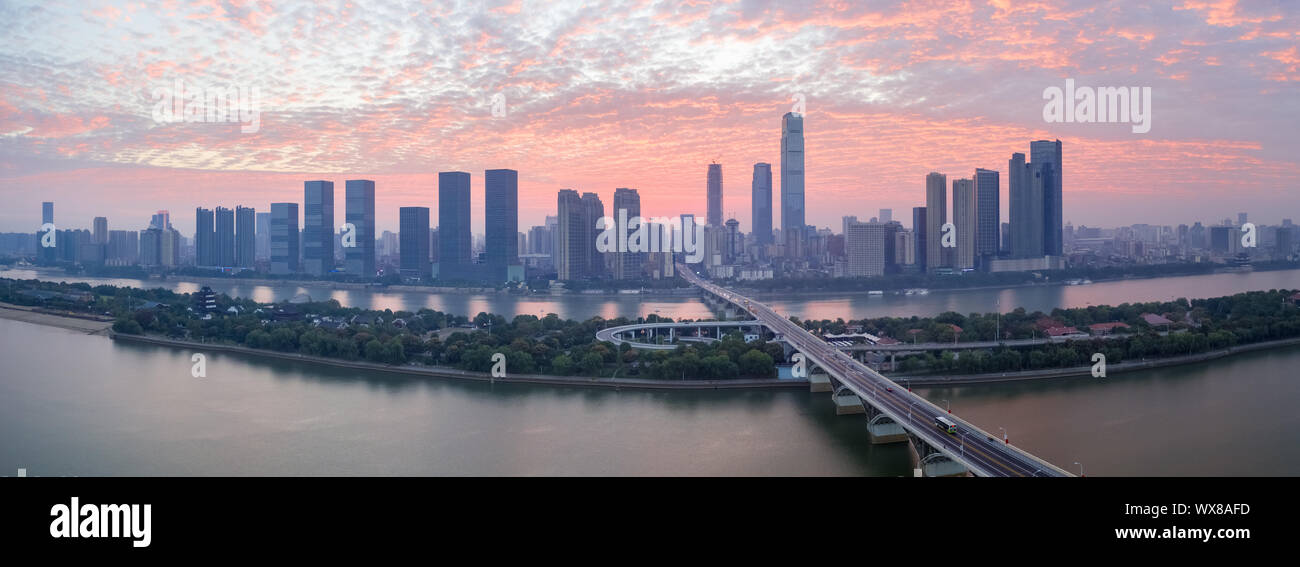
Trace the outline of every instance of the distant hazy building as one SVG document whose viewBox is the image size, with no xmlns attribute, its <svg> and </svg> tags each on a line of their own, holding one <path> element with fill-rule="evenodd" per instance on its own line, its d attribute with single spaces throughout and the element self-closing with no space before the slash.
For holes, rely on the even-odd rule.
<svg viewBox="0 0 1300 567">
<path fill-rule="evenodd" d="M 291 274 L 299 272 L 299 215 L 297 203 L 271 203 L 270 233 L 270 266 L 272 274 Z"/>
<path fill-rule="evenodd" d="M 314 275 L 324 275 L 332 271 L 334 267 L 334 185 L 332 181 L 317 180 L 304 182 L 303 238 L 303 272 Z"/>
<path fill-rule="evenodd" d="M 399 269 L 402 276 L 426 279 L 431 278 L 430 247 L 430 209 L 426 207 L 399 207 L 400 235 L 400 265 Z"/>
<path fill-rule="evenodd" d="M 584 192 L 581 198 L 584 217 L 583 222 L 587 229 L 587 240 L 585 248 L 586 265 L 588 270 L 588 275 L 592 277 L 604 277 L 607 273 L 603 256 L 596 247 L 597 236 L 605 227 L 597 225 L 598 221 L 605 216 L 604 204 L 596 193 Z"/>
<path fill-rule="evenodd" d="M 892 222 L 892 209 L 886 208 L 880 208 L 879 211 L 879 222 L 884 223 L 888 223 Z"/>
<path fill-rule="evenodd" d="M 269 260 L 270 256 L 270 221 L 271 215 L 269 212 L 255 213 L 256 221 L 256 231 L 255 235 L 256 243 L 255 259 L 260 259 Z"/>
<path fill-rule="evenodd" d="M 234 212 L 230 209 L 218 206 L 215 211 L 215 225 L 216 261 L 215 265 L 225 267 L 235 266 L 235 225 Z"/>
<path fill-rule="evenodd" d="M 975 264 L 976 233 L 977 219 L 974 181 L 970 179 L 958 179 L 953 181 L 953 223 L 956 229 L 956 237 L 955 260 L 953 267 L 960 270 L 973 269 Z"/>
<path fill-rule="evenodd" d="M 149 267 L 157 266 L 161 265 L 162 230 L 152 227 L 140 233 L 139 242 L 139 263 L 144 266 Z"/>
<path fill-rule="evenodd" d="M 595 193 L 585 193 L 580 196 L 577 192 L 571 189 L 561 189 L 558 194 L 557 201 L 558 219 L 557 230 L 559 235 L 555 255 L 557 277 L 561 280 L 578 280 L 597 277 L 604 273 L 604 261 L 596 248 L 596 237 L 602 229 L 596 226 L 597 220 L 604 216 L 603 205 Z"/>
<path fill-rule="evenodd" d="M 752 224 L 755 243 L 760 249 L 773 243 L 772 196 L 772 180 L 771 165 L 767 163 L 756 163 L 754 167 L 751 194 Z"/>
<path fill-rule="evenodd" d="M 44 235 L 44 232 L 37 231 L 37 237 L 38 257 L 42 263 L 48 264 L 56 261 L 57 257 L 57 231 L 56 229 L 54 247 L 46 247 L 41 244 L 41 240 Z M 54 202 L 42 202 L 42 226 L 54 223 Z"/>
<path fill-rule="evenodd" d="M 344 247 L 345 264 L 346 273 L 372 279 L 376 274 L 375 235 L 375 185 L 373 180 L 346 180 L 345 185 L 345 222 L 351 224 L 355 229 L 355 246 Z"/>
<path fill-rule="evenodd" d="M 927 268 L 927 236 L 928 232 L 926 207 L 913 207 L 913 220 L 912 229 L 914 241 L 915 257 L 915 265 L 924 272 Z"/>
<path fill-rule="evenodd" d="M 107 244 L 108 238 L 108 225 L 107 218 L 101 216 L 99 217 L 94 217 L 93 221 L 92 244 Z"/>
<path fill-rule="evenodd" d="M 805 181 L 804 128 L 803 115 L 791 112 L 785 114 L 782 119 L 781 156 L 780 171 L 781 185 L 781 229 L 787 256 L 796 257 L 803 255 L 802 245 L 805 229 Z"/>
<path fill-rule="evenodd" d="M 723 206 L 723 191 L 722 168 L 721 164 L 713 163 L 708 165 L 707 176 L 707 223 L 712 226 L 721 227 L 723 223 L 723 214 L 722 210 Z"/>
<path fill-rule="evenodd" d="M 470 228 L 470 174 L 466 172 L 439 172 L 439 279 L 456 279 L 471 263 L 472 238 Z"/>
<path fill-rule="evenodd" d="M 900 229 L 895 231 L 894 236 L 894 257 L 896 265 L 901 266 L 912 266 L 916 264 L 916 245 L 914 230 Z"/>
<path fill-rule="evenodd" d="M 738 263 L 743 252 L 744 248 L 744 239 L 742 234 L 739 229 L 739 221 L 732 219 L 728 219 L 725 223 L 725 237 L 726 239 L 724 249 L 725 262 L 729 264 Z"/>
<path fill-rule="evenodd" d="M 926 267 L 928 271 L 934 271 L 942 267 L 946 267 L 945 255 L 941 246 L 942 226 L 947 223 L 946 175 L 932 171 L 926 178 L 926 224 L 925 235 L 927 239 L 926 244 Z"/>
</svg>

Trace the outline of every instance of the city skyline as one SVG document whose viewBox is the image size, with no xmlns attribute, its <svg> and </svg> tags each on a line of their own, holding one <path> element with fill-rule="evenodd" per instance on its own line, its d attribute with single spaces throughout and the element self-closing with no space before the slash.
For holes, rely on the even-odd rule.
<svg viewBox="0 0 1300 567">
<path fill-rule="evenodd" d="M 193 22 L 186 42 L 174 42 L 154 16 L 127 5 L 82 13 L 78 7 L 8 5 L 10 15 L 29 23 L 0 42 L 0 63 L 12 79 L 0 94 L 0 192 L 12 206 L 0 213 L 0 232 L 33 231 L 26 212 L 43 200 L 59 201 L 64 218 L 127 218 L 129 212 L 245 203 L 258 209 L 288 199 L 301 179 L 370 179 L 387 188 L 376 204 L 378 229 L 396 231 L 399 206 L 435 206 L 436 171 L 509 167 L 526 173 L 519 188 L 520 226 L 542 225 L 555 190 L 566 187 L 608 195 L 615 187 L 639 187 L 646 214 L 705 213 L 697 172 L 712 159 L 737 172 L 757 162 L 779 164 L 780 148 L 768 133 L 795 104 L 808 119 L 807 222 L 834 227 L 845 199 L 864 202 L 864 210 L 913 207 L 912 180 L 931 170 L 958 176 L 978 167 L 996 170 L 1019 140 L 1060 139 L 1071 148 L 1069 223 L 1089 225 L 1213 218 L 1218 209 L 1258 211 L 1257 221 L 1275 223 L 1293 211 L 1274 212 L 1300 173 L 1293 130 L 1297 114 L 1297 14 L 1280 6 L 1124 6 L 1076 8 L 995 3 L 946 7 L 811 6 L 799 12 L 723 6 L 610 6 L 613 23 L 596 26 L 579 10 L 560 11 L 554 19 L 533 19 L 512 6 L 471 8 L 415 21 L 379 10 L 340 14 L 314 7 L 214 10 L 180 6 L 170 14 Z M 1126 125 L 1044 122 L 1042 92 L 1069 78 L 1083 85 L 1144 85 L 1153 88 L 1154 128 L 1135 136 Z M 260 86 L 263 105 L 259 132 L 242 134 L 238 124 L 154 123 L 152 90 L 179 80 L 199 87 Z M 315 16 L 320 33 L 363 30 L 348 49 L 317 44 L 294 32 L 294 12 Z M 750 195 L 734 182 L 723 214 L 752 227 Z M 597 52 L 612 24 L 637 29 L 619 54 Z M 249 39 L 212 58 L 211 46 L 239 33 Z M 53 41 L 55 29 L 74 29 L 78 42 Z M 504 116 L 491 112 L 493 94 L 504 95 Z M 481 205 L 474 205 L 473 232 L 482 232 Z M 179 215 L 178 231 L 193 232 L 188 215 Z M 893 49 L 881 43 L 886 36 L 908 38 Z M 707 29 L 724 31 L 692 45 Z"/>
</svg>

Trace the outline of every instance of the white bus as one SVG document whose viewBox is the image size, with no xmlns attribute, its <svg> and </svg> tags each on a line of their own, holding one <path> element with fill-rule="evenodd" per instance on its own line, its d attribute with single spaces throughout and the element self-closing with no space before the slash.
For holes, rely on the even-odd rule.
<svg viewBox="0 0 1300 567">
<path fill-rule="evenodd" d="M 935 416 L 935 423 L 938 428 L 945 431 L 950 434 L 954 434 L 957 433 L 957 425 L 951 420 L 942 416 Z"/>
</svg>

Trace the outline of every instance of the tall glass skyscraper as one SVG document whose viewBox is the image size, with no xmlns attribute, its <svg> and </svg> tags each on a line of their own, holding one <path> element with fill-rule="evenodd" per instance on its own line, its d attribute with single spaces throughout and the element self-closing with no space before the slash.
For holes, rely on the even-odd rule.
<svg viewBox="0 0 1300 567">
<path fill-rule="evenodd" d="M 581 279 L 587 275 L 586 257 L 585 250 L 590 244 L 586 241 L 589 228 L 584 225 L 585 216 L 581 199 L 578 192 L 571 189 L 561 189 L 557 196 L 557 234 L 554 255 L 558 279 L 565 281 Z"/>
<path fill-rule="evenodd" d="M 783 115 L 782 124 L 780 176 L 781 180 L 781 228 L 788 256 L 801 255 L 805 223 L 804 129 L 802 115 L 791 112 Z"/>
<path fill-rule="evenodd" d="M 511 280 L 510 267 L 519 265 L 518 251 L 518 171 L 510 169 L 485 170 L 485 229 L 487 276 L 493 283 Z M 518 278 L 522 279 L 522 273 L 518 273 Z"/>
<path fill-rule="evenodd" d="M 974 177 L 977 222 L 976 231 L 975 254 L 983 265 L 998 254 L 1000 237 L 1000 187 L 999 172 L 977 168 Z"/>
<path fill-rule="evenodd" d="M 1043 219 L 1044 203 L 1041 183 L 1035 183 L 1030 166 L 1026 162 L 1024 153 L 1014 153 L 1008 163 L 1009 186 L 1010 242 L 1009 248 L 1011 256 L 1017 258 L 1027 258 L 1042 257 L 1044 249 L 1043 245 L 1044 223 Z"/>
<path fill-rule="evenodd" d="M 708 165 L 707 176 L 707 223 L 712 226 L 721 227 L 723 215 L 723 189 L 722 168 L 721 164 L 713 163 Z M 614 210 L 618 209 L 617 203 Z"/>
<path fill-rule="evenodd" d="M 927 207 L 913 207 L 913 219 L 912 230 L 914 241 L 915 263 L 920 270 L 924 271 L 928 268 L 927 261 L 927 247 L 928 243 L 927 238 L 928 231 L 927 220 Z"/>
<path fill-rule="evenodd" d="M 771 165 L 767 163 L 755 163 L 753 171 L 752 190 L 751 194 L 752 206 L 752 220 L 755 243 L 761 248 L 772 243 L 773 239 L 772 224 L 772 180 Z"/>
<path fill-rule="evenodd" d="M 271 214 L 268 212 L 256 213 L 256 252 L 255 257 L 258 259 L 270 259 L 270 222 Z"/>
<path fill-rule="evenodd" d="M 299 272 L 299 212 L 297 203 L 271 203 L 270 232 L 270 257 L 272 274 L 291 274 Z"/>
<path fill-rule="evenodd" d="M 399 247 L 401 275 L 408 277 L 416 277 L 427 280 L 431 275 L 430 256 L 429 252 L 430 242 L 430 210 L 426 207 L 400 207 L 399 212 L 400 227 L 399 232 L 400 243 Z"/>
<path fill-rule="evenodd" d="M 1033 165 L 1046 164 L 1051 168 L 1040 170 L 1039 175 L 1044 175 L 1043 216 L 1044 227 L 1043 242 L 1045 255 L 1060 256 L 1063 252 L 1063 209 L 1062 202 L 1063 186 L 1062 145 L 1060 140 L 1037 140 L 1030 143 L 1030 160 Z"/>
<path fill-rule="evenodd" d="M 466 172 L 439 172 L 439 277 L 445 279 L 455 279 L 459 277 L 463 269 L 471 263 L 471 251 L 472 245 L 470 223 L 470 174 Z"/>
<path fill-rule="evenodd" d="M 303 272 L 314 275 L 325 275 L 334 269 L 334 184 L 330 181 L 317 180 L 305 182 L 304 191 L 303 232 Z"/>
<path fill-rule="evenodd" d="M 373 278 L 376 273 L 375 244 L 375 185 L 373 180 L 346 180 L 345 185 L 345 222 L 355 226 L 355 246 L 344 247 L 345 269 L 348 274 L 360 276 L 364 278 Z"/>
</svg>

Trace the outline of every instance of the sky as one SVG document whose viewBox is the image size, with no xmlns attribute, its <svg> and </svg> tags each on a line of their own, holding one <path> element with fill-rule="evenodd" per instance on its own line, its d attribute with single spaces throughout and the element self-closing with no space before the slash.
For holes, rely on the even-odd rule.
<svg viewBox="0 0 1300 567">
<path fill-rule="evenodd" d="M 609 208 L 615 187 L 638 188 L 646 215 L 704 214 L 707 165 L 723 164 L 725 214 L 749 231 L 752 164 L 773 163 L 775 226 L 779 226 L 780 117 L 795 108 L 805 114 L 807 222 L 839 231 L 841 215 L 871 218 L 883 207 L 910 226 L 911 207 L 923 205 L 926 173 L 969 178 L 977 167 L 1002 171 L 1002 221 L 1007 220 L 1007 161 L 1038 138 L 1063 141 L 1064 219 L 1078 226 L 1214 222 L 1247 211 L 1254 222 L 1273 224 L 1300 214 L 1300 3 L 1203 0 L 1164 2 L 800 2 L 796 1 L 678 2 L 69 2 L 0 2 L 0 231 L 36 231 L 41 201 L 54 200 L 59 228 L 90 228 L 92 216 L 108 216 L 110 229 L 143 229 L 153 211 L 168 208 L 179 231 L 193 233 L 195 206 L 251 206 L 266 212 L 271 202 L 302 202 L 304 180 L 331 179 L 336 187 L 336 224 L 342 224 L 344 179 L 375 179 L 379 230 L 396 230 L 399 206 L 437 206 L 437 171 L 471 172 L 474 232 L 483 231 L 483 170 L 518 169 L 521 232 L 555 212 L 558 189 L 598 192 Z M 1065 87 L 1067 78 L 1084 87 L 1151 87 L 1151 130 L 1135 134 L 1130 124 L 1047 122 L 1044 89 Z M 186 89 L 257 91 L 258 123 L 167 121 L 157 103 L 179 83 Z"/>
</svg>

